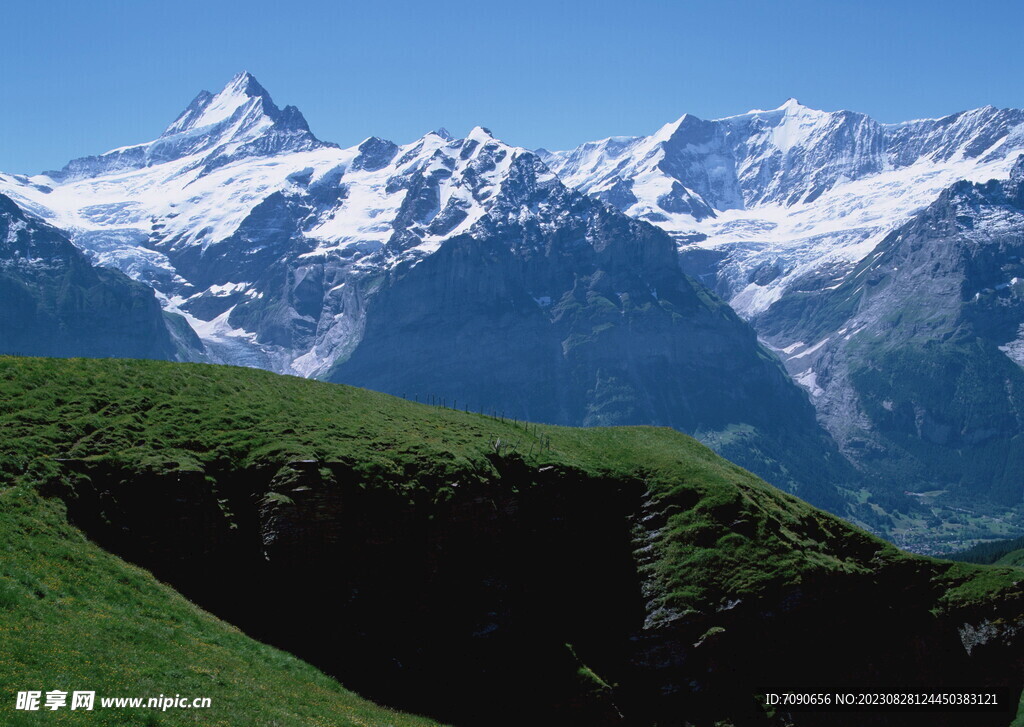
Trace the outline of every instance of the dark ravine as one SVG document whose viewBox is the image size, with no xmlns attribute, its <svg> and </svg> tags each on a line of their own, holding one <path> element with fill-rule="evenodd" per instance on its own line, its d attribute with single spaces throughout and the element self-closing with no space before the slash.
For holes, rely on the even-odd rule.
<svg viewBox="0 0 1024 727">
<path fill-rule="evenodd" d="M 652 554 L 670 517 L 696 505 L 697 493 L 660 498 L 640 480 L 602 479 L 567 467 L 527 467 L 521 458 L 494 456 L 494 479 L 410 493 L 375 488 L 351 463 L 302 461 L 248 470 L 124 471 L 103 463 L 65 461 L 63 477 L 48 490 L 66 498 L 71 519 L 102 546 L 148 568 L 191 598 L 258 638 L 296 653 L 368 698 L 461 725 L 709 725 L 720 719 L 736 725 L 1007 725 L 1008 715 L 953 714 L 920 716 L 804 714 L 769 719 L 749 696 L 759 689 L 820 685 L 892 686 L 914 690 L 959 689 L 974 682 L 1019 693 L 1023 663 L 1019 644 L 1024 595 L 1018 592 L 968 607 L 941 608 L 944 585 L 927 559 L 890 560 L 881 555 L 878 542 L 825 520 L 806 536 L 830 543 L 845 557 L 869 566 L 857 573 L 826 575 L 735 599 L 723 580 L 714 607 L 687 613 L 666 605 Z M 732 530 L 741 538 L 747 521 L 737 502 Z"/>
<path fill-rule="evenodd" d="M 508 472 L 500 481 L 441 502 L 411 502 L 399 493 L 373 492 L 343 463 L 287 465 L 267 481 L 270 472 L 223 473 L 213 494 L 202 473 L 159 477 L 149 482 L 130 482 L 105 494 L 79 490 L 69 509 L 73 520 L 103 546 L 140 563 L 190 597 L 257 638 L 303 656 L 357 692 L 396 707 L 434 715 L 457 724 L 618 724 L 614 698 L 579 678 L 575 656 L 603 678 L 618 682 L 629 653 L 631 632 L 644 622 L 643 603 L 632 553 L 630 526 L 640 490 L 615 482 L 586 482 L 569 472 Z M 534 480 L 529 492 L 517 497 L 508 492 L 508 479 L 525 486 L 524 474 Z M 124 474 L 89 472 L 90 481 L 108 481 Z M 584 496 L 592 501 L 585 509 L 573 506 Z M 263 496 L 268 487 L 283 495 Z M 149 493 L 134 500 L 128 492 Z"/>
</svg>

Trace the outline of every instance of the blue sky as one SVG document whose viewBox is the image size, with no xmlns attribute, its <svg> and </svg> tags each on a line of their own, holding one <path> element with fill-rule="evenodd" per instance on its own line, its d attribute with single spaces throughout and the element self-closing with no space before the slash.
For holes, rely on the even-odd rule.
<svg viewBox="0 0 1024 727">
<path fill-rule="evenodd" d="M 62 166 L 68 159 L 155 138 L 201 88 L 216 91 L 237 71 L 250 70 L 280 105 L 297 104 L 318 136 L 348 147 L 373 134 L 405 143 L 440 125 L 459 135 L 480 123 L 508 142 L 528 147 L 564 148 L 605 136 L 648 133 L 688 111 L 706 119 L 780 105 L 790 95 L 815 108 L 860 110 L 884 122 L 936 116 L 983 105 L 1024 106 L 1024 68 L 1019 51 L 1024 29 L 1024 2 L 778 0 L 697 2 L 526 0 L 515 2 L 356 2 L 311 0 L 288 7 L 284 2 L 59 0 L 7 3 L 3 10 L 4 48 L 0 69 L 0 171 L 28 173 Z"/>
</svg>

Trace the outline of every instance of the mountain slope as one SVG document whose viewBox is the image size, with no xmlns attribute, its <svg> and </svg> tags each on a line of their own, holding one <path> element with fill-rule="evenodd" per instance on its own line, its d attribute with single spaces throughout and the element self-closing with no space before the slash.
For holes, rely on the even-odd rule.
<svg viewBox="0 0 1024 727">
<path fill-rule="evenodd" d="M 801 294 L 781 303 L 762 319 L 761 330 L 777 347 L 786 349 L 790 371 L 811 385 L 821 418 L 850 457 L 908 490 L 948 490 L 951 496 L 980 504 L 989 501 L 1009 508 L 1021 504 L 1020 482 L 1024 475 L 1024 375 L 1021 336 L 1024 326 L 1024 159 L 1020 158 L 1007 180 L 976 184 L 964 182 L 951 186 L 929 207 L 886 238 L 845 283 L 825 292 Z"/>
<path fill-rule="evenodd" d="M 0 358 L 0 415 L 7 437 L 0 442 L 0 475 L 17 486 L 3 495 L 28 513 L 40 504 L 22 490 L 31 486 L 65 501 L 71 520 L 100 545 L 144 566 L 220 616 L 323 667 L 365 694 L 466 724 L 658 724 L 682 718 L 698 725 L 723 720 L 752 725 L 1002 725 L 1009 714 L 765 714 L 753 696 L 771 685 L 812 684 L 822 679 L 934 691 L 970 683 L 1003 690 L 1015 701 L 1020 689 L 1022 596 L 1018 571 L 947 563 L 908 555 L 765 484 L 676 431 L 643 427 L 580 430 L 520 424 L 408 402 L 366 391 L 244 369 L 152 362 Z M 48 549 L 74 534 L 53 524 L 35 534 Z M 30 608 L 19 594 L 7 603 L 18 618 Z"/>
<path fill-rule="evenodd" d="M 94 266 L 60 231 L 28 215 L 9 198 L 0 193 L 0 351 L 28 355 L 113 357 L 173 359 L 179 352 L 152 290 L 116 271 Z"/>
<path fill-rule="evenodd" d="M 433 396 L 470 410 L 488 409 L 515 418 L 570 425 L 654 424 L 672 426 L 709 442 L 724 455 L 816 503 L 840 511 L 844 505 L 832 486 L 853 477 L 817 426 L 811 406 L 745 324 L 726 305 L 679 271 L 674 244 L 656 228 L 632 221 L 585 196 L 564 188 L 533 154 L 509 151 L 512 157 L 506 178 L 487 210 L 465 234 L 446 239 L 432 255 L 413 265 L 399 265 L 374 283 L 378 289 L 366 308 L 364 333 L 349 357 L 339 360 L 326 378 L 412 398 Z M 481 152 L 507 153 L 498 143 L 491 142 Z"/>
<path fill-rule="evenodd" d="M 991 564 L 998 563 L 1002 564 L 1021 565 L 1020 557 L 1024 552 L 1024 537 L 1011 539 L 982 543 L 965 550 L 946 556 L 951 560 L 983 564 Z"/>
</svg>

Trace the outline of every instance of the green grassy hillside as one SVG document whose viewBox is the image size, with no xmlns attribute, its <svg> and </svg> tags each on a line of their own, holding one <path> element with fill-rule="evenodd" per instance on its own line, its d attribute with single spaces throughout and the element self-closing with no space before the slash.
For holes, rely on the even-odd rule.
<svg viewBox="0 0 1024 727">
<path fill-rule="evenodd" d="M 254 641 L 230 625 L 206 613 L 145 572 L 98 548 L 66 523 L 64 508 L 57 500 L 43 501 L 31 488 L 17 486 L 0 489 L 0 721 L 9 726 L 62 724 L 113 725 L 175 725 L 332 726 L 337 725 L 427 727 L 435 722 L 393 712 L 363 700 L 307 664 L 290 655 Z M 15 711 L 15 693 L 28 690 L 92 690 L 99 696 L 157 697 L 163 694 L 211 698 L 210 710 L 97 709 L 92 712 L 62 710 L 33 712 Z"/>
<path fill-rule="evenodd" d="M 996 565 L 1017 567 L 1024 567 L 1024 549 L 1018 549 L 1007 554 L 1000 558 L 996 563 Z"/>
<path fill-rule="evenodd" d="M 314 573 L 349 559 L 333 532 L 313 530 L 313 524 L 340 517 L 371 493 L 385 524 L 357 544 L 360 559 L 373 558 L 378 543 L 400 569 L 426 549 L 430 564 L 463 552 L 449 529 L 480 527 L 468 542 L 484 549 L 493 532 L 504 532 L 529 508 L 564 501 L 568 515 L 612 508 L 611 492 L 629 491 L 620 520 L 631 531 L 637 594 L 616 617 L 614 604 L 593 608 L 593 599 L 629 595 L 599 590 L 607 569 L 601 535 L 571 540 L 573 531 L 559 531 L 558 547 L 572 550 L 573 587 L 548 603 L 567 611 L 553 620 L 532 610 L 542 647 L 569 648 L 568 675 L 595 674 L 581 692 L 569 690 L 550 703 L 603 723 L 621 708 L 647 714 L 658 683 L 691 684 L 675 667 L 621 651 L 657 639 L 660 649 L 689 650 L 707 642 L 697 661 L 705 701 L 731 679 L 742 686 L 761 672 L 736 671 L 768 660 L 785 643 L 795 663 L 774 664 L 772 670 L 804 669 L 826 635 L 838 644 L 816 668 L 883 672 L 889 662 L 915 668 L 977 668 L 982 675 L 1018 668 L 1012 625 L 1022 618 L 1020 570 L 944 562 L 909 555 L 756 479 L 683 434 L 665 428 L 631 427 L 586 430 L 527 424 L 418 404 L 358 389 L 237 368 L 139 361 L 55 360 L 0 357 L 0 476 L 4 483 L 0 658 L 5 720 L 14 723 L 13 692 L 26 689 L 90 689 L 130 697 L 172 692 L 213 698 L 209 713 L 161 713 L 152 724 L 428 724 L 369 705 L 293 657 L 254 642 L 91 543 L 66 522 L 62 501 L 102 538 L 140 527 L 132 518 L 145 511 L 157 528 L 200 492 L 226 531 L 248 533 L 262 517 L 265 558 L 284 557 L 284 570 L 264 573 L 276 578 L 325 552 L 334 553 Z M 1008 627 L 998 643 L 987 637 L 961 655 L 957 626 L 983 620 Z M 408 580 L 393 586 L 417 609 L 429 608 L 434 592 L 411 571 Z M 204 536 L 194 509 L 171 539 L 186 549 Z M 290 617 L 311 619 L 323 592 L 296 593 Z M 139 724 L 139 716 L 110 710 L 93 715 L 94 724 Z M 402 531 L 417 533 L 421 521 L 435 539 L 402 551 Z M 538 664 L 515 664 L 507 679 L 524 679 L 548 658 L 538 651 Z M 565 521 L 557 507 L 549 519 L 529 521 L 528 533 Z M 722 702 L 700 703 L 706 712 L 729 717 L 729 691 Z M 276 542 L 308 543 L 316 535 L 314 549 L 273 551 Z M 631 637 L 607 649 L 600 640 L 616 629 Z M 421 616 L 429 626 L 452 612 L 444 605 Z M 558 550 L 539 553 L 536 567 L 567 557 Z M 473 627 L 474 645 L 494 629 Z M 487 574 L 488 585 L 510 575 L 506 570 Z M 861 646 L 861 630 L 879 644 Z M 470 593 L 456 602 L 459 608 L 481 594 Z M 481 512 L 497 520 L 478 527 Z M 545 587 L 559 588 L 560 570 Z M 329 499 L 340 491 L 341 511 Z M 69 719 L 67 711 L 45 719 Z"/>
<path fill-rule="evenodd" d="M 554 466 L 577 469 L 602 479 L 645 480 L 658 498 L 686 497 L 694 506 L 673 516 L 667 541 L 689 547 L 667 549 L 656 568 L 670 589 L 664 599 L 681 608 L 700 608 L 717 598 L 723 572 L 729 574 L 727 587 L 735 594 L 750 593 L 767 582 L 793 582 L 808 572 L 863 570 L 868 559 L 900 561 L 908 557 L 881 541 L 770 486 L 686 436 L 668 428 L 636 427 L 581 429 L 527 424 L 414 403 L 369 391 L 240 368 L 127 360 L 0 358 L 0 426 L 7 435 L 0 445 L 0 475 L 10 481 L 34 484 L 70 478 L 64 460 L 107 461 L 124 470 L 177 472 L 277 467 L 288 461 L 348 462 L 374 486 L 445 497 L 448 483 L 467 477 L 481 481 L 495 475 L 495 458 L 518 459 L 536 468 Z M 743 519 L 742 533 L 731 530 L 728 523 Z"/>
<path fill-rule="evenodd" d="M 6 436 L 0 446 L 0 475 L 7 481 L 34 484 L 68 476 L 61 460 L 106 460 L 128 470 L 167 472 L 278 466 L 282 462 L 305 460 L 350 462 L 372 484 L 411 491 L 424 489 L 443 497 L 446 484 L 463 477 L 485 479 L 494 472 L 494 455 L 521 460 L 534 467 L 557 466 L 575 468 L 603 478 L 646 481 L 659 499 L 685 495 L 694 505 L 671 518 L 667 541 L 688 547 L 667 550 L 658 568 L 673 588 L 666 598 L 683 607 L 700 607 L 728 572 L 730 589 L 742 595 L 769 581 L 791 582 L 812 571 L 854 571 L 885 562 L 918 563 L 957 582 L 983 571 L 910 557 L 884 542 L 773 487 L 724 460 L 693 439 L 668 428 L 634 427 L 583 429 L 527 424 L 415 403 L 369 391 L 242 368 L 127 360 L 0 358 L 0 424 Z M 735 520 L 743 520 L 741 531 L 729 528 Z"/>
</svg>

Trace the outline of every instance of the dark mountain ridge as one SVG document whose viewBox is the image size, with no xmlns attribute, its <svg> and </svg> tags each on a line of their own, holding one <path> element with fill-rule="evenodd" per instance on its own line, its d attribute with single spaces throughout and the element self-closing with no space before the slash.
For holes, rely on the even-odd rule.
<svg viewBox="0 0 1024 727">
<path fill-rule="evenodd" d="M 165 318 L 151 288 L 132 280 L 118 271 L 95 266 L 58 230 L 27 214 L 9 198 L 0 193 L 0 351 L 28 355 L 112 357 L 174 359 L 179 351 L 169 328 L 176 322 Z M 184 325 L 183 339 L 199 346 L 199 342 Z"/>
</svg>

